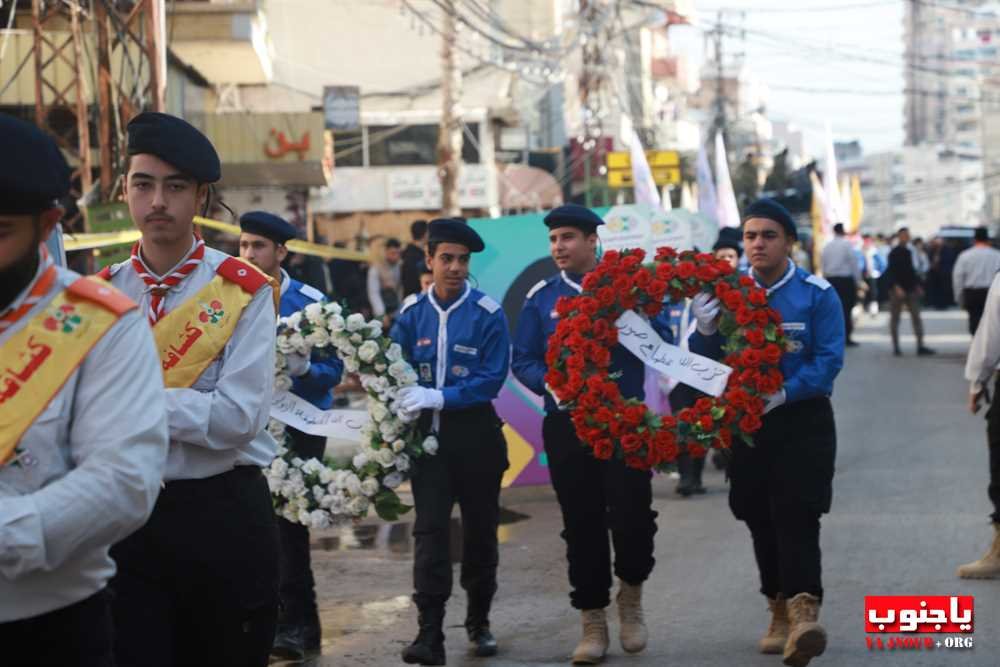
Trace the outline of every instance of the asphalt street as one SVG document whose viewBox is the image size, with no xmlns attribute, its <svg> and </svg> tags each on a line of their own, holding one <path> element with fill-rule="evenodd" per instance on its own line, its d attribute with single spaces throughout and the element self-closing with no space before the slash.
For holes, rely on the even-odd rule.
<svg viewBox="0 0 1000 667">
<path fill-rule="evenodd" d="M 833 510 L 823 521 L 822 543 L 826 599 L 820 616 L 829 634 L 828 652 L 810 664 L 838 666 L 869 665 L 1000 665 L 1000 581 L 963 581 L 954 577 L 957 565 L 981 556 L 990 539 L 987 456 L 984 419 L 969 415 L 965 407 L 967 386 L 961 375 L 968 343 L 963 312 L 925 312 L 926 343 L 940 352 L 936 357 L 916 358 L 908 321 L 903 322 L 903 358 L 892 357 L 885 315 L 861 318 L 856 337 L 862 346 L 848 350 L 846 366 L 837 382 L 834 399 L 838 434 L 838 453 Z M 611 607 L 613 646 L 606 665 L 779 666 L 781 657 L 758 655 L 755 644 L 769 622 L 765 602 L 759 593 L 748 530 L 729 514 L 725 481 L 714 468 L 706 472 L 707 495 L 685 500 L 674 495 L 675 482 L 662 474 L 654 480 L 655 508 L 659 513 L 655 571 L 645 588 L 645 608 L 651 637 L 646 653 L 627 657 L 617 644 L 617 615 Z M 579 635 L 579 615 L 569 607 L 559 510 L 548 487 L 505 491 L 504 504 L 510 520 L 501 527 L 500 589 L 491 619 L 502 650 L 498 657 L 486 660 L 469 657 L 463 629 L 465 598 L 457 585 L 446 619 L 449 665 L 565 665 Z M 314 556 L 325 636 L 322 656 L 315 665 L 399 665 L 399 652 L 416 633 L 415 609 L 409 601 L 412 547 L 406 522 L 393 526 L 371 524 L 328 531 L 314 536 Z M 974 648 L 869 651 L 864 628 L 865 595 L 975 595 Z"/>
</svg>

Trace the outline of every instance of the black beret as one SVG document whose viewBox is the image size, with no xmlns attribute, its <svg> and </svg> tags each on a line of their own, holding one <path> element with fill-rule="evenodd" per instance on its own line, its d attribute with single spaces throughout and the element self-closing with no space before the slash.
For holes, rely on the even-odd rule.
<svg viewBox="0 0 1000 667">
<path fill-rule="evenodd" d="M 151 154 L 172 165 L 184 174 L 193 178 L 200 183 L 213 183 L 221 179 L 221 167 L 219 157 L 213 145 L 205 135 L 189 123 L 177 117 L 157 112 L 143 112 L 131 120 L 128 125 L 128 140 L 127 151 L 129 155 L 144 154 Z"/>
<path fill-rule="evenodd" d="M 565 204 L 554 209 L 547 214 L 542 222 L 550 229 L 562 227 L 576 227 L 587 233 L 593 233 L 597 227 L 604 224 L 604 220 L 589 208 L 575 204 Z"/>
<path fill-rule="evenodd" d="M 720 232 L 720 236 L 712 248 L 713 252 L 725 248 L 736 250 L 738 257 L 742 257 L 742 247 L 740 242 L 729 235 L 722 235 Z"/>
<path fill-rule="evenodd" d="M 0 142 L 2 157 L 0 161 L 0 213 L 11 215 L 25 215 L 37 213 L 52 207 L 58 199 L 66 196 L 70 188 L 70 168 L 53 139 L 35 126 L 5 114 L 0 114 Z"/>
<path fill-rule="evenodd" d="M 756 201 L 747 208 L 743 217 L 744 222 L 752 218 L 763 218 L 771 220 L 781 225 L 789 236 L 797 239 L 797 231 L 795 223 L 787 209 L 775 200 L 768 198 L 761 198 Z"/>
<path fill-rule="evenodd" d="M 464 245 L 473 253 L 480 252 L 485 249 L 485 244 L 477 232 L 469 226 L 464 218 L 444 218 L 432 220 L 429 225 L 429 243 L 442 242 L 449 242 Z"/>
<path fill-rule="evenodd" d="M 296 228 L 277 215 L 262 211 L 252 211 L 243 214 L 240 218 L 240 226 L 243 231 L 265 237 L 279 244 L 283 244 L 298 236 Z"/>
</svg>

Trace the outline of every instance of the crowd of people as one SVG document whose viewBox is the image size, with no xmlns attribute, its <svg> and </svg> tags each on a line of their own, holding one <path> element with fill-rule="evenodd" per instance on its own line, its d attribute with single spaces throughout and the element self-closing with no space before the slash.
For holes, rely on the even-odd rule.
<svg viewBox="0 0 1000 667">
<path fill-rule="evenodd" d="M 498 653 L 489 618 L 497 587 L 499 498 L 508 449 L 493 402 L 510 373 L 544 401 L 543 443 L 563 523 L 570 606 L 580 612 L 580 638 L 571 655 L 574 664 L 598 664 L 610 652 L 609 606 L 616 601 L 621 649 L 632 654 L 645 650 L 649 636 L 643 615 L 643 586 L 653 570 L 657 522 L 649 472 L 594 457 L 581 443 L 571 416 L 548 383 L 547 342 L 559 323 L 558 300 L 578 295 L 598 260 L 600 216 L 580 205 L 563 205 L 545 215 L 543 230 L 557 271 L 530 289 L 513 332 L 499 303 L 467 282 L 472 256 L 486 248 L 482 237 L 461 218 L 414 221 L 408 246 L 389 238 L 370 267 L 290 257 L 286 245 L 297 230 L 272 212 L 243 213 L 237 259 L 209 246 L 195 233 L 194 216 L 207 207 L 222 170 L 213 144 L 186 121 L 165 114 L 144 112 L 129 122 L 124 196 L 141 237 L 127 259 L 88 279 L 56 264 L 43 243 L 63 214 L 58 202 L 69 190 L 69 168 L 54 142 L 31 125 L 0 115 L 0 142 L 10 153 L 0 167 L 0 349 L 14 367 L 5 369 L 0 426 L 0 629 L 5 659 L 16 665 L 265 665 L 271 654 L 297 659 L 320 650 L 320 630 L 306 527 L 276 518 L 262 472 L 278 449 L 267 428 L 275 366 L 275 320 L 336 297 L 381 321 L 420 381 L 399 391 L 394 410 L 440 442 L 437 455 L 422 458 L 410 478 L 415 507 L 413 586 L 419 632 L 400 656 L 406 664 L 445 665 L 444 618 L 454 583 L 449 551 L 450 515 L 456 502 L 463 513 L 461 583 L 467 597 L 464 628 L 475 656 Z M 899 312 L 906 306 L 914 318 L 918 354 L 933 354 L 923 343 L 918 310 L 943 262 L 925 255 L 904 228 L 890 239 L 850 242 L 841 228 L 822 256 L 824 279 L 798 266 L 796 224 L 781 204 L 764 198 L 746 208 L 740 231 L 723 231 L 713 249 L 717 259 L 746 267 L 746 277 L 780 315 L 787 344 L 779 362 L 784 384 L 766 396 L 755 446 L 733 441 L 727 464 L 731 513 L 746 525 L 771 619 L 757 648 L 800 667 L 824 652 L 828 637 L 818 618 L 823 595 L 819 522 L 830 509 L 837 446 L 831 395 L 852 338 L 852 307 L 859 290 L 887 294 L 896 354 Z M 955 259 L 950 279 L 977 335 L 969 361 L 970 409 L 976 411 L 1000 354 L 996 277 L 1000 255 L 978 231 L 975 247 Z M 715 360 L 724 358 L 719 298 L 708 292 L 662 310 L 649 324 L 663 339 Z M 324 411 L 346 372 L 340 360 L 317 352 L 284 355 L 294 393 Z M 646 368 L 619 345 L 611 351 L 610 375 L 625 398 L 645 399 Z M 681 458 L 681 495 L 702 493 L 701 459 Z M 1000 575 L 1000 527 L 996 544 L 960 576 Z M 302 458 L 323 456 L 324 439 L 290 429 L 291 448 Z M 677 384 L 670 392 L 674 410 L 693 405 L 700 396 Z M 991 416 L 991 471 L 1000 460 Z"/>
</svg>

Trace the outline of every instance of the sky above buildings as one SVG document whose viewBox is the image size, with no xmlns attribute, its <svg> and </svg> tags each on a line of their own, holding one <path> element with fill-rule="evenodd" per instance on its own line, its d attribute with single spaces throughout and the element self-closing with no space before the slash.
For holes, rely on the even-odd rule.
<svg viewBox="0 0 1000 667">
<path fill-rule="evenodd" d="M 903 1 L 894 0 L 720 0 L 713 2 L 697 2 L 698 26 L 671 30 L 686 52 L 705 55 L 704 32 L 720 19 L 717 10 L 724 9 L 721 19 L 727 33 L 723 43 L 725 55 L 743 54 L 750 72 L 768 86 L 768 116 L 773 119 L 794 121 L 804 132 L 808 151 L 822 156 L 826 120 L 831 122 L 835 141 L 861 140 L 866 154 L 900 147 L 903 140 Z"/>
</svg>

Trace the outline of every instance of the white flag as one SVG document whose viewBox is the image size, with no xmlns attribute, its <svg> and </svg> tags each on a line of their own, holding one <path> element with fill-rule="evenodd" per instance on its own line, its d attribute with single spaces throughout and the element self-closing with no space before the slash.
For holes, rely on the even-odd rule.
<svg viewBox="0 0 1000 667">
<path fill-rule="evenodd" d="M 717 216 L 719 227 L 739 227 L 741 223 L 735 195 L 728 166 L 725 146 L 721 131 L 717 132 L 715 141 L 716 177 L 716 182 L 718 202 L 717 207 Z"/>
<path fill-rule="evenodd" d="M 660 208 L 660 197 L 641 143 L 637 134 L 633 128 L 631 135 L 630 148 L 630 157 L 633 179 L 634 196 L 636 204 L 645 204 L 655 208 Z"/>
<path fill-rule="evenodd" d="M 698 195 L 697 204 L 698 212 L 716 221 L 718 203 L 714 181 L 704 144 L 700 144 L 697 158 L 696 169 Z"/>
<path fill-rule="evenodd" d="M 825 201 L 823 230 L 828 238 L 832 236 L 832 226 L 838 222 L 842 222 L 848 218 L 844 214 L 846 209 L 841 198 L 837 164 L 831 126 L 827 121 L 826 126 L 826 151 L 823 178 Z"/>
</svg>

